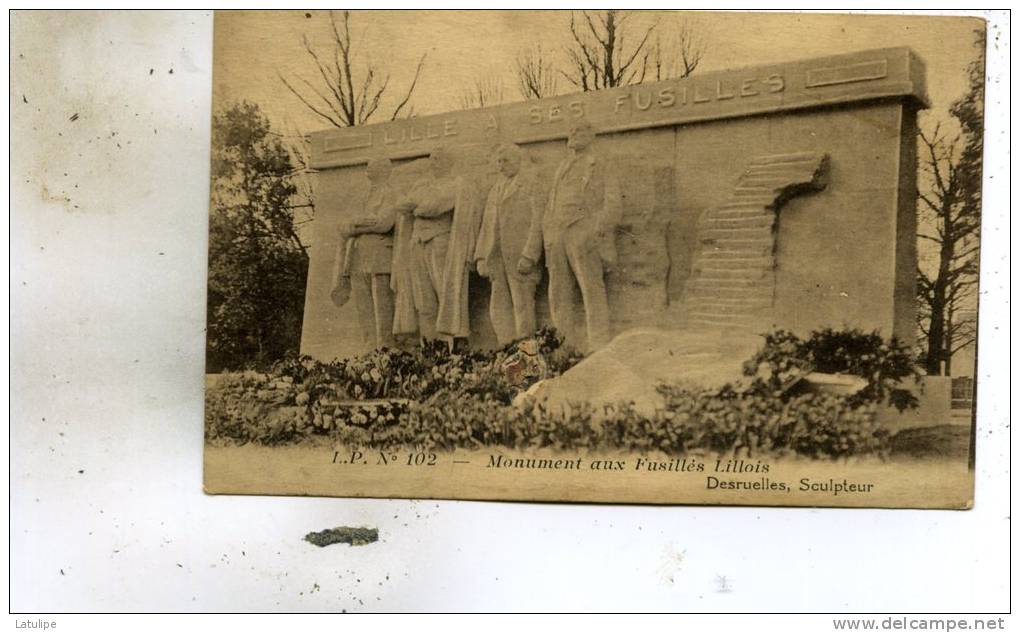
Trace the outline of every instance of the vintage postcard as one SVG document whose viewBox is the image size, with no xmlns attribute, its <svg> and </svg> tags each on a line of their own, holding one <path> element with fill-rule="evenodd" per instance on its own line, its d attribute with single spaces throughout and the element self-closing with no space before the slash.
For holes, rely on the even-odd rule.
<svg viewBox="0 0 1020 633">
<path fill-rule="evenodd" d="M 985 32 L 983 20 L 960 17 L 593 11 L 351 11 L 217 12 L 215 21 L 207 355 L 205 490 L 222 493 L 683 504 L 945 508 L 967 509 L 972 503 Z"/>
</svg>

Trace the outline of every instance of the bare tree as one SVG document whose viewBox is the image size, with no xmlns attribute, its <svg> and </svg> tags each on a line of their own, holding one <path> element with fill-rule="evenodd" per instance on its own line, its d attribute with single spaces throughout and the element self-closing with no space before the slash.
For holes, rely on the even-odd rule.
<svg viewBox="0 0 1020 633">
<path fill-rule="evenodd" d="M 632 14 L 616 10 L 606 10 L 602 12 L 580 11 L 580 17 L 572 11 L 569 30 L 573 41 L 566 51 L 570 69 L 560 72 L 569 82 L 584 91 L 590 91 L 645 82 L 652 50 L 649 41 L 657 25 L 657 21 L 642 32 L 634 45 L 627 46 L 631 39 L 628 23 Z"/>
<path fill-rule="evenodd" d="M 547 58 L 540 45 L 521 54 L 516 58 L 515 73 L 518 83 L 518 90 L 523 99 L 539 99 L 555 95 L 557 91 L 557 78 L 555 70 L 552 64 Z"/>
<path fill-rule="evenodd" d="M 377 111 L 389 88 L 390 74 L 383 75 L 378 66 L 368 62 L 360 72 L 350 27 L 350 11 L 342 11 L 339 25 L 334 13 L 330 10 L 329 19 L 333 44 L 333 49 L 329 59 L 315 50 L 306 36 L 302 38 L 304 48 L 314 63 L 321 80 L 318 85 L 301 76 L 296 76 L 296 82 L 289 79 L 278 73 L 280 80 L 311 112 L 335 127 L 346 127 L 365 124 Z M 411 109 L 405 111 L 419 80 L 426 58 L 424 53 L 419 60 L 412 80 L 393 109 L 390 119 L 395 120 L 403 113 L 410 115 Z M 304 87 L 300 91 L 296 85 L 297 81 Z"/>
<path fill-rule="evenodd" d="M 504 91 L 502 81 L 494 75 L 490 75 L 475 80 L 474 84 L 460 95 L 460 109 L 470 109 L 498 105 L 504 102 Z"/>
<path fill-rule="evenodd" d="M 961 177 L 960 160 L 960 135 L 949 138 L 938 123 L 930 132 L 920 131 L 921 173 L 928 183 L 925 191 L 919 192 L 919 246 L 922 256 L 918 272 L 919 326 L 924 337 L 922 354 L 925 371 L 930 375 L 950 374 L 952 356 L 964 347 L 974 343 L 976 334 L 975 312 L 978 275 L 980 208 L 966 203 L 966 185 Z"/>
<path fill-rule="evenodd" d="M 269 131 L 268 134 L 279 138 L 290 157 L 293 168 L 290 174 L 296 191 L 289 207 L 294 211 L 294 224 L 300 234 L 305 232 L 301 230 L 313 220 L 315 211 L 315 183 L 314 176 L 315 172 L 311 167 L 311 156 L 310 137 L 302 132 L 301 128 L 287 119 L 282 125 L 283 133 Z M 303 239 L 306 246 L 310 244 L 307 239 Z"/>
<path fill-rule="evenodd" d="M 691 75 L 697 68 L 703 58 L 703 48 L 686 22 L 680 22 L 667 32 L 660 26 L 652 48 L 651 61 L 654 67 L 654 79 L 657 81 L 669 79 L 682 79 Z"/>
<path fill-rule="evenodd" d="M 924 337 L 923 364 L 928 375 L 951 375 L 953 354 L 976 341 L 976 318 L 981 208 L 981 165 L 983 148 L 984 74 L 984 30 L 975 33 L 979 55 L 968 67 L 969 91 L 951 106 L 950 113 L 959 125 L 960 132 L 950 138 L 939 122 L 928 132 L 919 130 L 921 189 L 918 194 L 918 230 L 920 262 L 918 273 L 919 326 Z"/>
</svg>

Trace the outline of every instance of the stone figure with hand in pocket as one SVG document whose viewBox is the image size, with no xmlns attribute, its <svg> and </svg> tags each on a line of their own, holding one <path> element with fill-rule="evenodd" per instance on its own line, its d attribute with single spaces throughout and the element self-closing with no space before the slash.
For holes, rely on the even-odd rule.
<svg viewBox="0 0 1020 633">
<path fill-rule="evenodd" d="M 605 274 L 614 270 L 617 265 L 616 231 L 622 216 L 622 203 L 618 181 L 611 164 L 597 155 L 592 148 L 596 133 L 590 123 L 581 118 L 571 128 L 567 141 L 569 155 L 559 166 L 554 177 L 541 228 L 549 277 L 549 298 L 553 325 L 562 332 L 571 332 L 577 303 L 575 288 L 579 288 L 584 309 L 588 352 L 597 349 L 609 342 L 610 324 Z M 522 261 L 522 270 L 527 268 L 528 261 Z M 532 253 L 530 243 L 525 250 Z"/>
<path fill-rule="evenodd" d="M 514 144 L 506 144 L 497 149 L 496 162 L 499 175 L 488 195 L 474 257 L 476 269 L 481 276 L 489 278 L 491 286 L 489 309 L 491 321 L 500 345 L 506 345 L 515 339 L 532 336 L 536 330 L 535 295 L 540 273 L 535 264 L 541 255 L 541 220 L 534 179 L 521 168 L 523 153 L 520 147 Z"/>
</svg>

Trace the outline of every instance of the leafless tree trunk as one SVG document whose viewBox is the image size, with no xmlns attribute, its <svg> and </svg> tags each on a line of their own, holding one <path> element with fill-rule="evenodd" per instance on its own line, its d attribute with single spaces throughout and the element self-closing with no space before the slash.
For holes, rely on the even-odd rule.
<svg viewBox="0 0 1020 633">
<path fill-rule="evenodd" d="M 351 16 L 349 11 L 342 11 L 339 24 L 333 11 L 329 15 L 333 45 L 333 49 L 329 58 L 314 49 L 306 36 L 302 38 L 304 48 L 314 63 L 320 78 L 316 83 L 300 76 L 289 79 L 278 73 L 279 79 L 311 112 L 335 127 L 346 127 L 365 124 L 375 115 L 389 88 L 390 74 L 383 75 L 379 67 L 369 63 L 362 72 L 358 70 L 357 56 L 351 34 L 350 23 Z M 403 114 L 410 115 L 412 110 L 408 105 L 419 80 L 426 58 L 424 53 L 419 60 L 412 80 L 393 109 L 390 119 L 395 120 Z"/>
<path fill-rule="evenodd" d="M 980 208 L 968 203 L 960 168 L 959 136 L 949 139 L 939 123 L 929 132 L 919 131 L 921 176 L 929 183 L 925 191 L 919 191 L 919 246 L 922 256 L 918 272 L 918 287 L 920 328 L 924 337 L 923 364 L 928 375 L 947 375 L 951 372 L 951 356 L 964 347 L 974 343 L 976 332 L 974 314 L 978 276 Z M 934 265 L 924 266 L 924 253 L 929 253 Z"/>
<path fill-rule="evenodd" d="M 463 92 L 460 97 L 460 107 L 465 110 L 502 104 L 504 100 L 504 91 L 502 82 L 494 76 L 491 75 L 483 78 L 477 79 L 471 87 Z"/>
<path fill-rule="evenodd" d="M 658 81 L 669 79 L 681 79 L 690 76 L 697 68 L 703 57 L 703 47 L 696 37 L 687 23 L 681 21 L 669 32 L 664 32 L 660 25 L 652 50 L 651 59 L 655 70 L 654 79 Z"/>
<path fill-rule="evenodd" d="M 303 247 L 306 251 L 310 244 L 302 228 L 307 225 L 313 220 L 315 212 L 315 172 L 311 168 L 311 152 L 309 136 L 293 123 L 288 122 L 283 125 L 284 133 L 269 132 L 269 134 L 280 138 L 295 168 L 291 174 L 296 191 L 289 206 L 294 212 L 294 225 L 297 233 L 302 234 Z"/>
<path fill-rule="evenodd" d="M 630 39 L 627 25 L 632 14 L 616 10 L 606 10 L 602 12 L 580 11 L 580 17 L 572 11 L 569 30 L 573 41 L 566 53 L 570 63 L 570 69 L 560 72 L 569 82 L 584 91 L 590 91 L 640 83 L 646 79 L 651 51 L 649 40 L 657 25 L 653 23 L 640 36 L 636 45 L 626 46 Z"/>
<path fill-rule="evenodd" d="M 555 95 L 557 91 L 557 78 L 553 66 L 540 46 L 521 54 L 516 59 L 515 73 L 518 83 L 518 90 L 523 99 L 539 99 Z"/>
<path fill-rule="evenodd" d="M 630 21 L 633 14 L 616 10 L 607 11 L 571 13 L 570 34 L 573 41 L 566 51 L 569 67 L 559 72 L 572 84 L 583 91 L 589 91 L 641 83 L 645 81 L 684 78 L 695 72 L 704 55 L 703 45 L 694 35 L 688 24 L 682 20 L 666 26 L 657 20 L 645 28 L 632 28 Z"/>
</svg>

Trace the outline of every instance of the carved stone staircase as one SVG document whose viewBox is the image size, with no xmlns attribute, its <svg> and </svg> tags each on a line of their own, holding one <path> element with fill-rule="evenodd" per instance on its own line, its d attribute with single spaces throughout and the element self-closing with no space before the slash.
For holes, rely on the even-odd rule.
<svg viewBox="0 0 1020 633">
<path fill-rule="evenodd" d="M 691 277 L 687 281 L 682 302 L 687 328 L 694 329 L 737 330 L 748 332 L 758 327 L 764 329 L 770 325 L 775 293 L 775 236 L 778 211 L 791 197 L 825 189 L 829 156 L 819 153 L 805 152 L 759 156 L 753 159 L 739 179 L 729 199 L 722 205 L 704 212 L 698 223 L 698 251 L 694 258 Z"/>
</svg>

